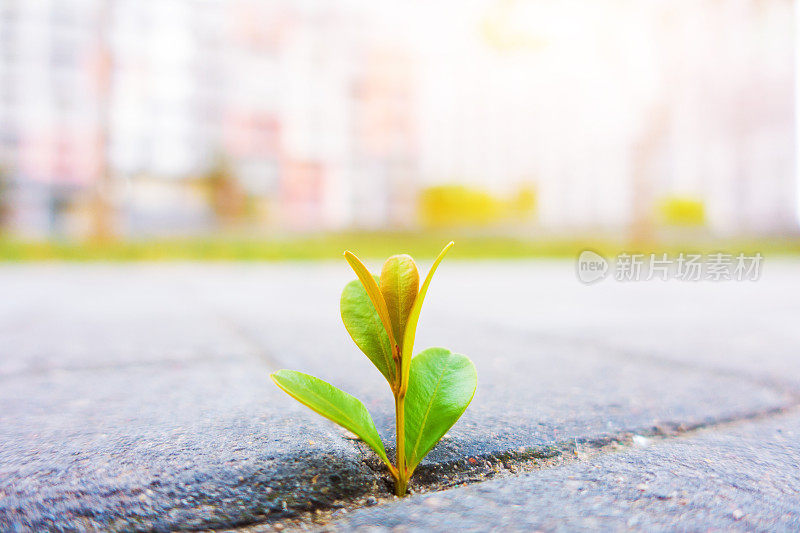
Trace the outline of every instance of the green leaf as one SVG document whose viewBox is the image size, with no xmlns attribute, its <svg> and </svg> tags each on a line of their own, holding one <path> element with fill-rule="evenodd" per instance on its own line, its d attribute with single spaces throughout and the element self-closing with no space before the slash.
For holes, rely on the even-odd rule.
<svg viewBox="0 0 800 533">
<path fill-rule="evenodd" d="M 401 383 L 408 384 L 410 366 L 413 355 L 413 350 L 416 330 L 420 315 L 423 302 L 434 273 L 448 251 L 455 243 L 451 241 L 445 246 L 436 259 L 431 267 L 411 309 L 404 334 L 402 352 L 402 370 Z"/>
<path fill-rule="evenodd" d="M 381 271 L 379 287 L 386 303 L 395 338 L 400 344 L 401 349 L 406 324 L 419 290 L 419 275 L 417 267 L 411 256 L 403 254 L 393 256 L 387 259 Z"/>
<path fill-rule="evenodd" d="M 353 280 L 345 286 L 340 299 L 340 309 L 343 322 L 348 332 L 355 343 L 373 363 L 384 376 L 391 385 L 395 381 L 396 369 L 392 355 L 392 351 L 388 335 L 362 283 L 358 280 Z"/>
<path fill-rule="evenodd" d="M 473 363 L 465 356 L 453 353 L 444 348 L 428 348 L 416 356 L 411 363 L 410 379 L 405 400 L 405 453 L 409 477 L 418 464 L 453 425 L 463 413 L 473 398 L 477 385 L 477 374 Z"/>
<path fill-rule="evenodd" d="M 383 445 L 372 418 L 366 408 L 360 400 L 320 379 L 310 375 L 295 371 L 283 369 L 271 374 L 271 377 L 278 387 L 298 401 L 311 409 L 355 434 L 374 450 L 385 463 L 391 467 Z"/>
<path fill-rule="evenodd" d="M 351 251 L 345 251 L 344 255 L 347 261 L 356 274 L 363 285 L 383 324 L 387 332 L 391 346 L 395 346 L 396 342 L 392 329 L 387 307 L 379 288 L 374 275 L 370 273 L 364 264 Z"/>
</svg>

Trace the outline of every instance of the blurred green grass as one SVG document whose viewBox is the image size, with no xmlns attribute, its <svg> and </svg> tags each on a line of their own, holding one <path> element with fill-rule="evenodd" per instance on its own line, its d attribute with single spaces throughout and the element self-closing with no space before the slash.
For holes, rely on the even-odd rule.
<svg viewBox="0 0 800 533">
<path fill-rule="evenodd" d="M 601 239 L 530 238 L 526 237 L 429 232 L 422 233 L 402 232 L 342 232 L 310 235 L 261 238 L 235 236 L 225 237 L 134 240 L 99 243 L 72 241 L 28 241 L 0 238 L 0 262 L 57 261 L 262 261 L 339 259 L 346 248 L 365 258 L 381 258 L 398 253 L 409 253 L 419 259 L 433 259 L 449 240 L 455 240 L 456 246 L 449 256 L 453 259 L 573 258 L 584 249 L 590 249 L 610 258 L 621 252 L 664 253 L 674 254 L 684 252 L 710 253 L 720 251 L 731 253 L 750 253 L 760 252 L 764 255 L 800 255 L 800 238 L 794 237 L 751 240 L 743 239 L 726 240 L 710 239 L 631 244 L 627 242 Z"/>
</svg>

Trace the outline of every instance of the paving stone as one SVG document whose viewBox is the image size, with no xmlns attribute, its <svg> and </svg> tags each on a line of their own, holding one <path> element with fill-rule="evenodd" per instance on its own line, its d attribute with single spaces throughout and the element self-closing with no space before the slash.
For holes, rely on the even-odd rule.
<svg viewBox="0 0 800 533">
<path fill-rule="evenodd" d="M 303 511 L 386 494 L 385 474 L 365 447 L 279 391 L 267 378 L 269 371 L 285 367 L 313 373 L 365 400 L 390 448 L 393 434 L 391 397 L 384 380 L 350 341 L 337 312 L 340 289 L 354 275 L 340 263 L 302 264 L 17 265 L 0 267 L 0 434 L 0 529 L 160 529 L 223 527 L 283 518 Z M 419 483 L 449 469 L 457 475 L 469 459 L 494 458 L 512 451 L 540 454 L 569 442 L 584 443 L 667 427 L 690 427 L 771 412 L 795 403 L 797 339 L 785 316 L 794 311 L 794 263 L 773 269 L 763 292 L 734 284 L 698 285 L 694 292 L 663 283 L 581 285 L 575 278 L 571 262 L 444 263 L 425 303 L 417 346 L 441 345 L 470 356 L 478 367 L 479 389 L 471 407 L 420 468 Z M 735 328 L 762 341 L 737 352 L 728 337 Z M 761 357 L 765 364 L 755 371 L 745 354 Z M 754 308 L 752 324 L 741 313 Z M 707 319 L 698 309 L 715 311 Z"/>
<path fill-rule="evenodd" d="M 612 531 L 632 530 L 653 531 L 798 531 L 800 523 L 800 416 L 795 412 L 789 415 L 702 432 L 691 436 L 654 442 L 647 446 L 620 453 L 604 455 L 589 461 L 538 471 L 514 478 L 487 482 L 431 494 L 409 497 L 402 501 L 354 511 L 322 528 L 326 531 Z"/>
</svg>

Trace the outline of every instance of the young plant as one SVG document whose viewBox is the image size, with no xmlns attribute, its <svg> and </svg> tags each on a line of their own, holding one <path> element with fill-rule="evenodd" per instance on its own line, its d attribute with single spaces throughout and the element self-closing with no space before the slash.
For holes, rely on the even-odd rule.
<svg viewBox="0 0 800 533">
<path fill-rule="evenodd" d="M 355 434 L 371 447 L 386 465 L 395 482 L 395 494 L 405 496 L 409 479 L 420 462 L 461 416 L 473 398 L 477 384 L 476 370 L 472 362 L 466 357 L 443 348 L 428 348 L 413 358 L 414 339 L 423 301 L 436 269 L 454 242 L 449 242 L 436 259 L 420 288 L 417 265 L 409 255 L 395 255 L 385 261 L 380 276 L 373 275 L 355 255 L 346 250 L 344 256 L 359 278 L 345 285 L 340 302 L 341 315 L 346 328 L 355 343 L 385 377 L 394 396 L 396 423 L 396 464 L 391 464 L 371 416 L 362 402 L 349 394 L 313 376 L 290 370 L 280 370 L 270 375 L 276 385 L 301 403 Z"/>
</svg>

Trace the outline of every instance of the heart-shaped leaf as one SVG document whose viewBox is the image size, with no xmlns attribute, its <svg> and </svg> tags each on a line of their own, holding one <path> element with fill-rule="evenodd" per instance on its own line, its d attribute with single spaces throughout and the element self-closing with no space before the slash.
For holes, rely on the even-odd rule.
<svg viewBox="0 0 800 533">
<path fill-rule="evenodd" d="M 271 374 L 271 377 L 278 387 L 304 405 L 355 434 L 371 447 L 388 466 L 393 469 L 387 457 L 384 447 L 371 416 L 362 402 L 353 396 L 316 377 L 295 371 L 283 369 Z"/>
<path fill-rule="evenodd" d="M 392 351 L 388 335 L 376 310 L 362 283 L 358 280 L 353 280 L 345 286 L 340 299 L 340 309 L 343 322 L 348 332 L 355 343 L 381 372 L 390 384 L 395 383 L 396 369 L 392 355 Z"/>
<path fill-rule="evenodd" d="M 379 287 L 386 303 L 394 335 L 401 348 L 407 321 L 419 290 L 419 275 L 417 267 L 411 256 L 404 254 L 393 256 L 387 259 L 383 266 L 380 277 Z"/>
<path fill-rule="evenodd" d="M 477 385 L 477 374 L 473 363 L 465 356 L 453 353 L 444 348 L 428 348 L 412 359 L 410 377 L 405 400 L 405 454 L 409 477 L 418 464 L 453 425 L 463 413 L 473 398 Z"/>
<path fill-rule="evenodd" d="M 435 271 L 443 259 L 445 255 L 454 244 L 451 240 L 442 250 L 432 265 L 415 300 L 407 321 L 403 339 L 402 358 L 402 378 L 401 383 L 407 384 L 409 379 L 409 370 L 413 353 L 416 330 L 420 315 L 423 302 Z"/>
</svg>

